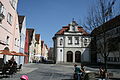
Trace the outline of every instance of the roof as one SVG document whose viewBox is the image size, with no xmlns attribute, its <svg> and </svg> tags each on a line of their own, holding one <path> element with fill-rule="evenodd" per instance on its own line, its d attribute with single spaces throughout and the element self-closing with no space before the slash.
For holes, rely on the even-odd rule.
<svg viewBox="0 0 120 80">
<path fill-rule="evenodd" d="M 39 44 L 40 34 L 35 34 L 35 38 L 37 42 L 37 44 Z"/>
<path fill-rule="evenodd" d="M 109 30 L 117 27 L 120 26 L 120 15 L 118 16 L 117 16 L 114 18 L 105 23 L 100 26 L 99 26 L 92 31 L 91 34 L 91 35 L 95 35 L 93 36 L 98 35 L 102 33 L 103 33 L 103 28 L 105 32 Z"/>
<path fill-rule="evenodd" d="M 19 14 L 18 18 L 19 24 L 19 30 L 21 33 L 22 25 L 22 24 L 24 20 L 25 16 L 20 16 Z"/>
<path fill-rule="evenodd" d="M 26 30 L 28 31 L 29 43 L 31 43 L 33 36 L 34 29 L 32 28 L 27 28 Z"/>
<path fill-rule="evenodd" d="M 56 34 L 59 35 L 63 35 L 65 33 L 63 32 L 68 32 L 70 25 L 66 26 L 62 27 L 63 28 L 59 30 Z M 78 26 L 78 32 L 84 33 L 82 34 L 84 35 L 90 35 L 80 26 Z"/>
<path fill-rule="evenodd" d="M 43 49 L 44 42 L 45 41 L 41 40 L 41 46 Z"/>
</svg>

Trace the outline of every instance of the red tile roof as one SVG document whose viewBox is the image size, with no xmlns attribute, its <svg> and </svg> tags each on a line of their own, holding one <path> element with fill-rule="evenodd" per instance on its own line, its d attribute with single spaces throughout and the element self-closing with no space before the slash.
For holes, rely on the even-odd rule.
<svg viewBox="0 0 120 80">
<path fill-rule="evenodd" d="M 37 44 L 39 44 L 40 34 L 35 34 L 35 38 L 37 42 Z"/>
<path fill-rule="evenodd" d="M 59 30 L 56 34 L 59 35 L 63 35 L 65 33 L 63 32 L 68 32 L 69 28 L 69 26 L 64 26 L 63 28 Z M 84 35 L 90 35 L 80 26 L 78 26 L 78 32 L 84 33 L 82 34 Z"/>
<path fill-rule="evenodd" d="M 36 31 L 32 28 L 27 28 L 26 30 L 28 31 L 29 43 L 30 45 L 33 37 L 33 32 Z"/>
</svg>

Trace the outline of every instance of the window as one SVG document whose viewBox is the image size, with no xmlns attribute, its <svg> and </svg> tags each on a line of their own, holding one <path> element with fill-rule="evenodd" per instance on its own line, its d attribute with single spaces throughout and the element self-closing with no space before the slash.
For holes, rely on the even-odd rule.
<svg viewBox="0 0 120 80">
<path fill-rule="evenodd" d="M 12 18 L 13 18 L 11 14 L 9 13 L 8 12 L 7 18 L 7 22 L 12 25 Z"/>
<path fill-rule="evenodd" d="M 11 5 L 15 10 L 16 8 L 16 0 L 9 0 Z"/>
<path fill-rule="evenodd" d="M 60 39 L 60 45 L 62 45 L 63 41 L 64 40 Z"/>
<path fill-rule="evenodd" d="M 19 46 L 19 38 L 17 41 L 17 46 Z"/>
<path fill-rule="evenodd" d="M 17 44 L 17 38 L 15 38 L 15 47 Z"/>
<path fill-rule="evenodd" d="M 84 41 L 84 45 L 87 46 L 87 39 L 85 37 Z"/>
<path fill-rule="evenodd" d="M 62 49 L 60 49 L 60 52 L 62 52 Z"/>
<path fill-rule="evenodd" d="M 79 43 L 79 37 L 75 37 L 75 44 L 78 45 Z"/>
<path fill-rule="evenodd" d="M 68 44 L 72 44 L 72 37 L 68 37 Z"/>
<path fill-rule="evenodd" d="M 0 1 L 0 23 L 5 17 L 5 9 L 2 3 Z"/>
<path fill-rule="evenodd" d="M 7 36 L 6 41 L 7 46 L 9 43 L 9 36 Z"/>
<path fill-rule="evenodd" d="M 0 1 L 0 13 L 3 13 L 3 5 Z"/>
</svg>

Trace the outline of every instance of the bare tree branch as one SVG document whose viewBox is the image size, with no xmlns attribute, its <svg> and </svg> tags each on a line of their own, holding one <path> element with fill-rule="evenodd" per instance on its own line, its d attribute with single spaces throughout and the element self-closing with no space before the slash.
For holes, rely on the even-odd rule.
<svg viewBox="0 0 120 80">
<path fill-rule="evenodd" d="M 113 7 L 115 3 L 116 0 L 96 0 L 96 4 L 93 5 L 95 6 L 91 6 L 88 12 L 88 16 L 86 18 L 86 24 L 85 22 L 83 26 L 86 30 L 87 28 L 90 33 L 94 28 L 95 28 L 106 22 L 115 16 L 113 14 L 117 12 L 114 11 L 113 13 Z"/>
</svg>

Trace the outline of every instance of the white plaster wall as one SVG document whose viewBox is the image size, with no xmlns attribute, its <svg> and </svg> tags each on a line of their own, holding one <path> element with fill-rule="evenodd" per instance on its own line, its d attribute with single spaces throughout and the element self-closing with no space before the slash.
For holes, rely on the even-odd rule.
<svg viewBox="0 0 120 80">
<path fill-rule="evenodd" d="M 82 61 L 86 62 L 90 62 L 90 59 L 89 48 L 83 48 L 82 55 L 83 59 L 82 57 Z"/>
<path fill-rule="evenodd" d="M 57 48 L 57 62 L 63 62 L 63 48 Z M 62 49 L 62 53 L 61 51 Z"/>
<path fill-rule="evenodd" d="M 64 41 L 64 40 L 63 36 L 58 36 L 57 39 L 57 47 L 63 47 Z M 60 41 L 62 38 L 62 45 L 60 45 Z"/>
</svg>

